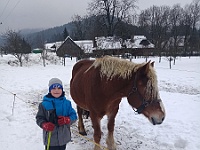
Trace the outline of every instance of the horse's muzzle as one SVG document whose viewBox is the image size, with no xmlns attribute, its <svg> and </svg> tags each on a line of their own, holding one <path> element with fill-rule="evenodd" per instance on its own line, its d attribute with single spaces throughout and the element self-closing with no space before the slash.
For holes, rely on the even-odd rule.
<svg viewBox="0 0 200 150">
<path fill-rule="evenodd" d="M 164 116 L 162 119 L 158 119 L 153 117 L 151 117 L 151 120 L 153 125 L 157 125 L 161 124 L 164 120 Z"/>
</svg>

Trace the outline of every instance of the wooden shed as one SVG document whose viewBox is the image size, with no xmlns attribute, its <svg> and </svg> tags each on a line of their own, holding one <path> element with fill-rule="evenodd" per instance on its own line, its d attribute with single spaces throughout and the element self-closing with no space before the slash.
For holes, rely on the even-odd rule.
<svg viewBox="0 0 200 150">
<path fill-rule="evenodd" d="M 84 52 L 72 39 L 68 36 L 59 48 L 57 49 L 56 54 L 60 57 L 64 57 L 68 56 L 73 57 L 78 57 L 76 58 L 81 59 L 84 54 Z"/>
</svg>

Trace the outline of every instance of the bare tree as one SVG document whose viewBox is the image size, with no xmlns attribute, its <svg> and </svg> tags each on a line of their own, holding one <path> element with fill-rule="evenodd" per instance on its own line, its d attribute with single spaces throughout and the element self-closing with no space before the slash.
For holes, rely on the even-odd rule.
<svg viewBox="0 0 200 150">
<path fill-rule="evenodd" d="M 159 6 L 161 7 L 156 6 L 152 6 L 144 11 L 143 10 L 139 16 L 139 20 L 138 25 L 143 27 L 145 29 L 149 36 L 148 38 L 150 38 L 152 43 L 154 43 L 157 50 L 158 50 L 158 54 L 160 57 L 159 61 L 161 61 L 161 52 L 164 46 L 163 42 L 164 43 L 168 37 L 167 33 L 169 29 L 170 24 L 169 21 L 169 16 L 170 8 L 167 6 Z"/>
<path fill-rule="evenodd" d="M 186 5 L 184 10 L 183 17 L 183 27 L 184 43 L 184 49 L 183 53 L 186 57 L 187 53 L 189 46 L 189 40 L 191 36 L 192 30 L 192 15 L 190 11 L 190 5 Z"/>
<path fill-rule="evenodd" d="M 96 23 L 94 22 L 96 21 L 92 22 L 92 21 L 90 18 L 89 20 L 87 15 L 82 17 L 78 15 L 74 15 L 72 18 L 74 26 L 74 28 L 72 32 L 72 36 L 74 40 L 82 40 L 87 38 L 90 37 L 91 31 L 91 27 L 92 27 L 95 25 L 92 26 L 92 24 Z"/>
<path fill-rule="evenodd" d="M 200 1 L 193 1 L 189 6 L 189 10 L 191 15 L 192 21 L 192 31 L 191 36 L 189 40 L 191 41 L 189 41 L 190 47 L 190 55 L 194 54 L 193 53 L 193 50 L 197 48 L 198 46 L 198 36 L 196 30 L 197 23 L 199 22 L 200 18 Z"/>
<path fill-rule="evenodd" d="M 4 35 L 5 44 L 3 44 L 5 45 L 1 48 L 8 53 L 9 53 L 16 57 L 20 64 L 21 67 L 22 65 L 23 56 L 24 56 L 29 53 L 31 52 L 31 48 L 29 44 L 28 44 L 24 38 L 22 38 L 20 34 L 14 31 L 10 30 L 8 30 Z"/>
<path fill-rule="evenodd" d="M 134 12 L 136 6 L 135 5 L 135 1 L 137 0 L 93 0 L 89 5 L 88 9 L 90 13 L 90 15 L 95 16 L 101 16 L 102 19 L 104 24 L 102 24 L 106 27 L 107 31 L 107 36 L 113 36 L 115 30 L 118 24 L 122 21 L 126 22 L 130 22 L 132 17 L 131 13 Z"/>
<path fill-rule="evenodd" d="M 182 29 L 180 27 L 183 23 L 183 16 L 184 12 L 182 6 L 181 8 L 179 4 L 176 5 L 174 5 L 171 10 L 170 13 L 169 19 L 171 23 L 171 37 L 173 42 L 170 43 L 172 43 L 171 47 L 172 51 L 171 55 L 174 59 L 173 60 L 175 65 L 175 61 L 178 53 L 180 41 L 180 36 Z"/>
<path fill-rule="evenodd" d="M 77 15 L 76 15 L 71 19 L 73 19 L 73 23 L 75 27 L 74 31 L 73 29 L 73 34 L 74 38 L 78 40 L 83 39 L 84 39 L 85 34 L 83 22 L 83 18 L 81 16 Z"/>
<path fill-rule="evenodd" d="M 161 57 L 161 52 L 165 51 L 165 54 L 172 57 L 172 59 L 169 59 L 171 63 L 173 60 L 175 65 L 176 56 L 184 54 L 186 55 L 188 54 L 192 55 L 194 50 L 198 52 L 199 46 L 200 35 L 198 32 L 198 26 L 197 26 L 200 20 L 200 1 L 198 0 L 194 0 L 191 4 L 187 5 L 186 5 L 184 9 L 178 4 L 174 5 L 173 7 L 163 6 L 157 7 L 159 6 L 153 6 L 147 9 L 142 11 L 139 15 L 138 22 L 139 27 L 143 30 L 142 34 L 144 34 L 150 39 L 152 43 L 154 43 L 160 57 Z"/>
</svg>

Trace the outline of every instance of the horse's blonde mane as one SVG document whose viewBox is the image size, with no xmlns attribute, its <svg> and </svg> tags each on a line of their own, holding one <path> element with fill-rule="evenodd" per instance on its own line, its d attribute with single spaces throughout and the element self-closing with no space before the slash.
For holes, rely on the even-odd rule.
<svg viewBox="0 0 200 150">
<path fill-rule="evenodd" d="M 138 64 L 122 59 L 109 56 L 106 56 L 102 58 L 97 58 L 94 63 L 93 63 L 91 67 L 94 66 L 95 68 L 100 67 L 100 70 L 101 76 L 105 76 L 108 78 L 106 79 L 111 79 L 116 76 L 118 76 L 124 79 L 131 77 L 132 73 L 132 72 L 136 72 L 138 68 L 139 68 L 145 64 L 146 63 Z"/>
<path fill-rule="evenodd" d="M 135 63 L 122 59 L 109 56 L 104 56 L 106 57 L 98 58 L 96 59 L 92 65 L 88 70 L 93 67 L 95 68 L 100 67 L 100 71 L 101 77 L 107 77 L 107 79 L 112 80 L 113 77 L 118 76 L 124 79 L 130 78 L 131 77 L 133 72 L 135 72 L 141 67 L 145 65 L 147 63 L 141 63 L 139 64 Z M 148 99 L 151 97 L 157 97 L 159 96 L 157 84 L 157 78 L 155 70 L 151 65 L 149 65 L 149 69 L 147 73 L 147 76 L 150 80 L 147 82 L 145 98 Z"/>
<path fill-rule="evenodd" d="M 159 95 L 157 83 L 157 76 L 154 68 L 153 67 L 149 67 L 149 72 L 148 70 L 147 76 L 149 79 L 146 86 L 146 90 L 145 99 L 150 99 L 150 97 L 155 98 L 155 97 L 157 98 L 161 97 Z"/>
</svg>

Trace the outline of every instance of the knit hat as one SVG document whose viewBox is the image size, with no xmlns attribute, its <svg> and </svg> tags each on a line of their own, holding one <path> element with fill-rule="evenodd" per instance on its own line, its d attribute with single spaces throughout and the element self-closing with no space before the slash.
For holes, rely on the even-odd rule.
<svg viewBox="0 0 200 150">
<path fill-rule="evenodd" d="M 63 91 L 63 87 L 62 82 L 60 79 L 56 78 L 52 78 L 49 82 L 49 92 L 53 89 L 57 87 L 57 88 L 61 88 Z"/>
</svg>

